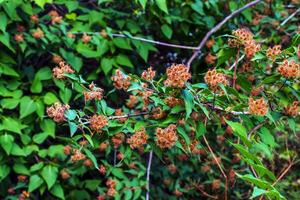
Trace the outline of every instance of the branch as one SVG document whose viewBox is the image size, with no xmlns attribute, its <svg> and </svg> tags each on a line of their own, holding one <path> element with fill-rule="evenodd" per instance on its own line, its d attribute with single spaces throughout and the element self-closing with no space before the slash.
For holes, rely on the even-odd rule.
<svg viewBox="0 0 300 200">
<path fill-rule="evenodd" d="M 291 19 L 299 12 L 300 12 L 300 8 L 299 8 L 294 12 L 281 23 L 278 28 L 279 28 L 284 25 Z"/>
<path fill-rule="evenodd" d="M 253 134 L 254 133 L 260 128 L 268 122 L 268 119 L 265 119 L 265 120 L 257 125 L 253 128 L 252 128 L 248 134 L 247 138 L 248 138 L 249 141 L 250 139 Z"/>
<path fill-rule="evenodd" d="M 153 153 L 152 149 L 149 153 L 149 157 L 147 169 L 147 187 L 146 200 L 149 200 L 150 194 L 150 178 L 151 168 Z"/>
<path fill-rule="evenodd" d="M 255 0 L 247 4 L 241 8 L 233 12 L 225 18 L 214 27 L 208 32 L 207 32 L 205 36 L 199 44 L 196 50 L 192 55 L 188 61 L 187 63 L 187 67 L 190 68 L 191 64 L 203 47 L 208 39 L 209 39 L 211 35 L 217 31 L 228 21 L 232 18 L 239 14 L 241 12 L 248 8 L 253 6 L 258 3 L 262 1 L 263 0 Z"/>
<path fill-rule="evenodd" d="M 236 63 L 234 69 L 233 79 L 233 83 L 232 87 L 235 89 L 236 89 L 236 85 L 237 73 L 238 60 L 239 60 L 240 49 L 238 49 L 237 56 L 235 63 Z"/>
<path fill-rule="evenodd" d="M 132 117 L 141 116 L 149 114 L 149 112 L 140 112 L 142 113 L 132 114 L 127 114 L 119 116 L 112 116 L 108 117 L 109 120 L 116 119 L 124 118 L 128 118 Z"/>
<path fill-rule="evenodd" d="M 164 42 L 157 41 L 143 38 L 139 37 L 131 36 L 123 34 L 118 34 L 112 33 L 111 36 L 116 37 L 127 38 L 140 41 L 154 44 L 162 46 L 165 46 L 173 48 L 186 49 L 193 50 L 197 50 L 197 47 L 182 45 L 173 44 Z M 101 34 L 97 32 L 71 32 L 71 34 L 80 35 L 85 33 L 88 34 Z"/>
</svg>

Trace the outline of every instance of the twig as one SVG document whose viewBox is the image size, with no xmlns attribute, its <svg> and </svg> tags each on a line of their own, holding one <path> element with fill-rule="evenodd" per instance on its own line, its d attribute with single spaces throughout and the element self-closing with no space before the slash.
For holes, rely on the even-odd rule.
<svg viewBox="0 0 300 200">
<path fill-rule="evenodd" d="M 109 120 L 114 119 L 127 118 L 139 116 L 146 115 L 150 113 L 148 112 L 140 112 L 142 113 L 132 114 L 127 114 L 119 116 L 112 116 L 108 117 Z"/>
<path fill-rule="evenodd" d="M 264 121 L 260 123 L 250 130 L 247 137 L 249 141 L 251 138 L 251 137 L 253 134 L 254 133 L 260 128 L 268 122 L 268 119 L 265 119 Z"/>
<path fill-rule="evenodd" d="M 237 76 L 236 72 L 237 72 L 238 61 L 239 59 L 240 49 L 238 49 L 237 56 L 235 63 L 236 63 L 234 68 L 233 81 L 233 87 L 235 90 Z"/>
<path fill-rule="evenodd" d="M 229 15 L 220 22 L 208 32 L 207 32 L 205 36 L 199 44 L 197 48 L 194 52 L 190 58 L 187 63 L 187 67 L 190 68 L 191 64 L 193 61 L 197 56 L 205 44 L 208 39 L 209 39 L 211 35 L 217 31 L 228 21 L 232 18 L 239 14 L 241 12 L 248 8 L 253 6 L 258 3 L 262 1 L 263 0 L 255 0 L 247 4 L 241 8 L 237 10 L 236 10 Z"/>
<path fill-rule="evenodd" d="M 209 194 L 206 192 L 201 188 L 197 186 L 196 187 L 203 195 L 204 196 L 208 197 L 212 199 L 216 199 L 216 200 L 219 198 L 215 195 L 214 195 Z"/>
<path fill-rule="evenodd" d="M 233 66 L 232 64 L 228 70 L 233 70 L 231 69 L 235 68 L 236 65 L 244 59 L 245 55 L 242 55 L 238 60 L 237 62 L 233 63 Z"/>
<path fill-rule="evenodd" d="M 147 170 L 147 187 L 146 200 L 149 200 L 150 194 L 150 178 L 151 168 L 153 153 L 152 149 L 149 153 L 149 156 Z"/>
<path fill-rule="evenodd" d="M 173 48 L 186 49 L 193 50 L 197 50 L 197 47 L 182 45 L 173 44 L 159 41 L 152 40 L 139 37 L 126 35 L 122 34 L 118 34 L 112 33 L 113 34 L 109 34 L 114 37 L 118 37 L 127 38 L 140 41 L 154 44 L 162 46 L 165 46 Z M 86 33 L 87 34 L 101 34 L 97 32 L 71 32 L 72 34 L 79 35 Z"/>
<path fill-rule="evenodd" d="M 114 148 L 114 152 L 113 163 L 114 167 L 116 164 L 116 160 L 117 154 L 117 150 L 118 149 Z"/>
<path fill-rule="evenodd" d="M 278 28 L 279 28 L 284 25 L 291 19 L 299 12 L 300 12 L 300 8 L 299 8 L 294 12 L 281 23 Z"/>
<path fill-rule="evenodd" d="M 225 179 L 225 198 L 223 199 L 227 200 L 228 186 L 228 179 L 226 174 L 220 164 L 214 153 L 207 140 L 205 136 L 206 135 L 201 136 L 203 137 L 205 143 L 213 157 L 219 168 L 222 174 L 222 175 Z"/>
</svg>

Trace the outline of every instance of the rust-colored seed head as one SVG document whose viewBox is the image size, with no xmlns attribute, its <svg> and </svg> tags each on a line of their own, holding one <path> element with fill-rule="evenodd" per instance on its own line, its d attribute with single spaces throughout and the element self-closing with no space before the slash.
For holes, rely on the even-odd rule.
<svg viewBox="0 0 300 200">
<path fill-rule="evenodd" d="M 60 171 L 61 178 L 64 180 L 66 180 L 70 178 L 70 176 L 69 172 L 65 169 L 64 169 Z"/>
<path fill-rule="evenodd" d="M 116 194 L 117 191 L 113 188 L 109 188 L 107 192 L 107 196 L 112 197 Z"/>
<path fill-rule="evenodd" d="M 81 41 L 82 39 L 82 42 L 86 44 L 90 42 L 92 38 L 92 37 L 88 35 L 85 33 L 82 35 Z"/>
<path fill-rule="evenodd" d="M 64 147 L 64 154 L 66 155 L 70 155 L 72 153 L 72 149 L 71 146 L 67 145 L 65 146 Z"/>
<path fill-rule="evenodd" d="M 248 41 L 245 43 L 245 47 L 244 50 L 247 58 L 252 58 L 256 52 L 260 51 L 261 47 L 261 45 L 256 43 L 254 40 L 250 40 L 252 41 Z"/>
<path fill-rule="evenodd" d="M 155 119 L 161 119 L 165 117 L 166 115 L 166 113 L 160 108 L 162 107 L 157 107 L 153 109 L 152 112 L 152 117 Z"/>
<path fill-rule="evenodd" d="M 30 193 L 24 190 L 23 190 L 18 199 L 19 200 L 25 200 L 29 198 L 30 197 Z"/>
<path fill-rule="evenodd" d="M 169 165 L 168 166 L 168 170 L 171 174 L 175 174 L 177 172 L 177 168 L 176 165 L 172 164 L 171 164 Z"/>
<path fill-rule="evenodd" d="M 116 181 L 112 179 L 108 179 L 106 182 L 106 186 L 109 188 L 115 188 L 115 187 L 117 183 Z"/>
<path fill-rule="evenodd" d="M 178 105 L 182 105 L 184 103 L 182 99 L 181 101 L 181 99 L 170 96 L 168 97 L 163 101 L 168 105 L 168 106 L 172 108 L 173 107 L 177 106 Z"/>
<path fill-rule="evenodd" d="M 65 79 L 65 75 L 64 75 L 65 73 L 72 74 L 76 72 L 69 66 L 71 65 L 66 64 L 63 62 L 59 62 L 59 65 L 54 68 L 53 67 L 52 73 L 54 78 L 59 79 Z"/>
<path fill-rule="evenodd" d="M 133 95 L 130 95 L 128 101 L 127 99 L 126 106 L 129 108 L 134 108 L 134 107 L 138 101 L 138 97 Z"/>
<path fill-rule="evenodd" d="M 30 16 L 30 20 L 32 23 L 36 23 L 36 25 L 39 21 L 39 18 L 37 14 L 32 15 Z"/>
<path fill-rule="evenodd" d="M 74 153 L 71 157 L 71 161 L 74 162 L 80 161 L 85 159 L 85 155 L 81 153 L 81 151 L 77 149 L 76 150 L 75 148 Z"/>
<path fill-rule="evenodd" d="M 206 42 L 206 47 L 210 49 L 215 43 L 215 40 L 213 39 L 211 39 Z"/>
<path fill-rule="evenodd" d="M 97 200 L 105 200 L 106 199 L 104 195 L 98 195 L 97 198 Z"/>
<path fill-rule="evenodd" d="M 167 68 L 166 75 L 167 73 L 167 78 L 164 83 L 167 87 L 168 86 L 179 88 L 183 88 L 184 87 L 186 82 L 191 78 L 191 74 L 190 74 L 188 69 L 185 65 L 181 64 L 173 64 L 171 67 Z"/>
<path fill-rule="evenodd" d="M 298 116 L 299 112 L 299 101 L 295 101 L 290 105 L 286 106 L 284 109 L 284 113 L 287 115 L 294 117 Z"/>
<path fill-rule="evenodd" d="M 268 112 L 268 105 L 264 98 L 262 98 L 255 100 L 251 97 L 249 99 L 249 110 L 250 114 L 262 116 L 265 116 Z"/>
<path fill-rule="evenodd" d="M 14 194 L 15 193 L 15 189 L 13 188 L 8 188 L 7 192 L 9 193 L 7 194 Z"/>
<path fill-rule="evenodd" d="M 65 111 L 69 109 L 70 108 L 69 105 L 62 105 L 61 103 L 57 102 L 55 104 L 50 107 L 48 107 L 46 113 L 47 111 L 47 115 L 51 118 L 53 118 L 54 121 L 59 123 L 65 121 L 65 117 L 64 115 Z"/>
<path fill-rule="evenodd" d="M 211 169 L 210 165 L 205 165 L 201 167 L 201 171 L 204 173 L 206 173 L 210 171 Z"/>
<path fill-rule="evenodd" d="M 90 123 L 89 126 L 93 131 L 97 132 L 101 132 L 101 129 L 105 127 L 108 123 L 108 121 L 106 117 L 104 115 L 100 115 L 94 114 L 89 120 Z"/>
<path fill-rule="evenodd" d="M 124 133 L 119 133 L 115 135 L 112 137 L 112 142 L 114 146 L 115 149 L 119 147 L 124 141 L 125 138 Z"/>
<path fill-rule="evenodd" d="M 52 24 L 61 23 L 62 21 L 62 16 L 59 16 L 59 13 L 55 10 L 53 10 L 48 13 L 48 14 L 51 18 L 51 22 Z"/>
<path fill-rule="evenodd" d="M 242 29 L 238 29 L 234 31 L 233 30 L 233 35 L 238 38 L 239 41 L 243 44 L 244 44 L 249 41 L 252 41 L 253 39 L 253 35 L 250 30 L 245 28 L 240 28 Z"/>
<path fill-rule="evenodd" d="M 115 111 L 115 116 L 123 116 L 124 114 L 121 108 L 117 109 Z M 124 117 L 116 119 L 121 123 L 124 123 L 127 119 L 127 117 Z"/>
<path fill-rule="evenodd" d="M 214 190 L 218 190 L 220 188 L 221 184 L 221 180 L 219 179 L 215 179 L 212 183 L 212 189 Z"/>
<path fill-rule="evenodd" d="M 127 90 L 128 88 L 131 84 L 131 77 L 127 76 L 120 71 L 121 70 L 116 70 L 116 71 L 115 75 L 111 77 L 111 79 L 114 83 L 113 84 L 115 88 L 120 90 L 122 89 Z"/>
<path fill-rule="evenodd" d="M 205 57 L 205 62 L 208 64 L 214 64 L 217 58 L 217 57 L 213 55 L 210 53 Z"/>
<path fill-rule="evenodd" d="M 205 82 L 209 85 L 210 89 L 214 92 L 221 92 L 222 95 L 222 91 L 220 87 L 219 88 L 219 84 L 222 84 L 226 86 L 229 85 L 229 82 L 224 74 L 220 73 L 217 72 L 216 69 L 212 69 L 214 70 L 208 70 L 204 78 Z"/>
<path fill-rule="evenodd" d="M 91 160 L 90 159 L 86 159 L 83 164 L 87 167 L 92 167 L 93 164 Z"/>
<path fill-rule="evenodd" d="M 147 70 L 143 71 L 142 75 L 141 76 L 142 78 L 148 81 L 152 81 L 155 76 L 156 72 L 156 71 L 153 70 L 152 67 L 149 67 Z"/>
<path fill-rule="evenodd" d="M 165 128 L 166 129 L 158 128 L 156 130 L 156 138 L 157 138 L 156 142 L 159 147 L 163 149 L 167 148 L 169 149 L 174 146 L 176 142 L 178 139 L 176 132 L 176 125 L 172 124 Z"/>
<path fill-rule="evenodd" d="M 258 96 L 263 90 L 264 89 L 263 86 L 259 86 L 261 87 L 253 87 L 251 91 L 251 95 L 254 96 Z"/>
<path fill-rule="evenodd" d="M 102 152 L 104 152 L 106 149 L 108 145 L 106 142 L 101 142 L 103 143 L 100 143 L 99 147 L 99 151 Z"/>
<path fill-rule="evenodd" d="M 143 128 L 139 130 L 134 133 L 135 134 L 131 136 L 131 137 L 127 139 L 127 143 L 129 144 L 131 149 L 139 148 L 146 144 L 147 142 L 148 136 L 146 132 L 145 128 Z"/>
<path fill-rule="evenodd" d="M 27 180 L 27 176 L 23 175 L 20 175 L 17 177 L 18 181 L 23 182 L 25 182 Z"/>
<path fill-rule="evenodd" d="M 182 196 L 183 193 L 181 192 L 177 189 L 173 192 L 174 194 L 174 195 L 178 197 L 181 196 Z"/>
<path fill-rule="evenodd" d="M 286 60 L 284 60 L 282 64 L 277 68 L 278 72 L 283 76 L 287 78 L 299 78 L 300 76 L 300 64 L 296 63 L 294 60 L 290 61 L 289 62 L 286 58 Z"/>
<path fill-rule="evenodd" d="M 105 175 L 106 173 L 106 169 L 104 165 L 100 165 L 99 170 L 100 174 Z"/>
<path fill-rule="evenodd" d="M 96 87 L 95 84 L 94 85 L 93 83 L 89 85 L 90 91 L 85 92 L 83 93 L 84 95 L 85 101 L 96 100 L 101 100 L 103 97 L 103 89 Z"/>
<path fill-rule="evenodd" d="M 14 37 L 15 41 L 19 43 L 24 41 L 24 38 L 22 33 L 18 33 L 20 34 L 16 34 Z"/>
<path fill-rule="evenodd" d="M 280 55 L 282 51 L 281 50 L 281 45 L 276 45 L 271 48 L 271 47 L 268 48 L 266 53 L 267 57 L 273 60 L 277 57 L 276 56 Z"/>
<path fill-rule="evenodd" d="M 32 36 L 36 39 L 40 39 L 44 37 L 44 32 L 39 28 L 37 28 L 33 33 L 32 31 Z"/>
<path fill-rule="evenodd" d="M 124 154 L 122 153 L 118 153 L 117 155 L 117 159 L 120 160 L 122 160 L 124 158 Z"/>
<path fill-rule="evenodd" d="M 58 65 L 59 63 L 64 61 L 62 57 L 58 55 L 53 55 L 52 58 L 52 62 Z"/>
</svg>

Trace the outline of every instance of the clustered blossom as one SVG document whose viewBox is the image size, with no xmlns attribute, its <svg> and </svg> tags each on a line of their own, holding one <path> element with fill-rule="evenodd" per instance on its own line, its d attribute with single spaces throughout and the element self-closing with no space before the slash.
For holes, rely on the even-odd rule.
<svg viewBox="0 0 300 200">
<path fill-rule="evenodd" d="M 119 108 L 115 110 L 115 116 L 123 116 L 124 114 L 121 108 Z M 117 119 L 120 123 L 124 123 L 127 119 L 127 117 L 122 117 Z"/>
<path fill-rule="evenodd" d="M 37 28 L 33 33 L 32 31 L 32 35 L 35 39 L 39 39 L 44 37 L 44 32 L 39 28 Z"/>
<path fill-rule="evenodd" d="M 64 61 L 62 57 L 58 55 L 53 55 L 52 58 L 52 62 L 56 64 L 60 64 L 59 63 Z"/>
<path fill-rule="evenodd" d="M 222 84 L 226 86 L 230 84 L 229 83 L 224 74 L 220 73 L 217 72 L 216 69 L 212 69 L 214 70 L 208 70 L 206 74 L 205 75 L 204 79 L 205 81 L 209 86 L 212 91 L 216 92 L 220 91 L 219 83 L 220 84 Z"/>
<path fill-rule="evenodd" d="M 253 35 L 250 30 L 245 28 L 241 28 L 234 31 L 233 30 L 233 35 L 237 38 L 231 39 L 229 39 L 228 42 L 229 46 L 234 47 L 238 47 L 243 46 L 245 47 L 244 51 L 245 50 L 246 57 L 249 58 L 253 57 L 253 55 L 261 49 L 261 48 L 260 44 L 257 44 L 253 38 Z"/>
<path fill-rule="evenodd" d="M 157 138 L 156 142 L 159 147 L 163 149 L 167 148 L 171 149 L 169 148 L 173 147 L 178 139 L 176 132 L 176 125 L 172 124 L 169 125 L 169 126 L 164 129 L 160 128 L 157 128 L 156 131 L 156 138 Z"/>
<path fill-rule="evenodd" d="M 153 71 L 152 67 L 150 67 L 146 70 L 144 70 L 141 76 L 142 78 L 148 81 L 152 81 L 156 74 L 156 71 Z"/>
<path fill-rule="evenodd" d="M 64 115 L 65 111 L 69 109 L 70 108 L 69 105 L 62 105 L 61 103 L 57 102 L 55 104 L 50 107 L 48 107 L 46 113 L 47 111 L 47 115 L 51 118 L 53 118 L 54 121 L 59 123 L 65 121 L 65 117 Z"/>
<path fill-rule="evenodd" d="M 129 108 L 133 108 L 138 101 L 138 97 L 134 95 L 130 95 L 128 101 L 127 99 L 126 106 Z"/>
<path fill-rule="evenodd" d="M 217 58 L 217 57 L 213 55 L 210 53 L 205 57 L 205 62 L 208 64 L 214 64 Z"/>
<path fill-rule="evenodd" d="M 72 74 L 76 72 L 69 66 L 70 65 L 63 63 L 65 62 L 60 62 L 59 65 L 54 68 L 53 67 L 52 73 L 54 78 L 59 79 L 64 79 L 65 77 L 64 73 L 65 75 L 65 73 Z"/>
<path fill-rule="evenodd" d="M 30 193 L 24 190 L 24 192 L 23 190 L 21 194 L 18 199 L 19 200 L 25 200 L 29 198 L 30 197 Z"/>
<path fill-rule="evenodd" d="M 215 43 L 215 40 L 213 39 L 211 39 L 207 41 L 205 45 L 206 45 L 206 47 L 210 49 Z"/>
<path fill-rule="evenodd" d="M 123 133 L 119 133 L 115 135 L 112 137 L 112 142 L 115 149 L 117 149 L 124 141 L 125 137 Z"/>
<path fill-rule="evenodd" d="M 58 12 L 54 10 L 50 11 L 48 14 L 51 18 L 51 22 L 52 24 L 61 23 L 62 21 L 62 16 L 59 16 Z"/>
<path fill-rule="evenodd" d="M 135 134 L 131 136 L 131 137 L 127 139 L 127 143 L 129 144 L 131 149 L 139 148 L 143 146 L 143 145 L 147 143 L 148 136 L 146 132 L 145 128 L 143 128 L 139 130 L 134 133 Z"/>
<path fill-rule="evenodd" d="M 124 75 L 120 70 L 116 70 L 116 74 L 115 75 L 111 77 L 111 79 L 114 83 L 112 84 L 116 87 L 115 88 L 120 90 L 121 89 L 127 90 L 128 88 L 131 84 L 131 77 L 127 76 Z"/>
<path fill-rule="evenodd" d="M 80 161 L 85 159 L 85 155 L 81 153 L 81 151 L 77 149 L 74 149 L 73 154 L 71 157 L 71 161 L 74 162 Z"/>
<path fill-rule="evenodd" d="M 259 99 L 255 100 L 251 97 L 249 99 L 248 105 L 249 103 L 249 110 L 250 114 L 258 115 L 261 116 L 265 116 L 267 114 L 268 110 L 268 105 L 264 98 L 263 97 Z"/>
<path fill-rule="evenodd" d="M 165 117 L 166 115 L 166 113 L 160 108 L 162 107 L 157 107 L 153 109 L 152 112 L 152 117 L 155 119 L 161 119 Z"/>
<path fill-rule="evenodd" d="M 84 95 L 84 97 L 85 101 L 96 100 L 101 100 L 103 97 L 103 89 L 100 88 L 95 86 L 96 85 L 92 83 L 92 84 L 89 85 L 89 87 L 90 91 L 87 91 L 83 93 Z"/>
<path fill-rule="evenodd" d="M 107 188 L 108 186 L 107 196 L 112 197 L 114 196 L 116 192 L 115 187 L 117 182 L 115 180 L 109 179 L 108 179 L 106 183 Z"/>
<path fill-rule="evenodd" d="M 287 115 L 295 117 L 299 114 L 298 110 L 299 112 L 298 104 L 299 106 L 299 101 L 295 101 L 290 105 L 286 106 L 284 109 L 284 113 Z"/>
<path fill-rule="evenodd" d="M 82 42 L 86 44 L 90 42 L 92 38 L 92 37 L 88 35 L 85 33 L 82 35 L 81 41 L 82 39 Z"/>
<path fill-rule="evenodd" d="M 287 78 L 296 78 L 300 77 L 300 64 L 296 63 L 293 59 L 292 61 L 288 61 L 286 58 L 281 65 L 279 65 L 278 69 L 277 67 L 278 72 L 283 76 Z"/>
<path fill-rule="evenodd" d="M 104 115 L 100 115 L 94 114 L 89 120 L 89 126 L 92 130 L 97 132 L 101 132 L 101 129 L 107 125 L 108 124 L 108 120 L 107 119 Z"/>
<path fill-rule="evenodd" d="M 143 110 L 147 110 L 147 106 L 149 105 L 150 101 L 149 97 L 153 94 L 153 91 L 147 90 L 145 91 L 139 91 L 139 95 L 142 97 L 143 103 Z"/>
<path fill-rule="evenodd" d="M 282 51 L 281 50 L 281 45 L 276 45 L 271 48 L 271 47 L 268 48 L 266 53 L 267 57 L 273 60 L 277 57 L 276 56 L 280 55 Z"/>
<path fill-rule="evenodd" d="M 251 91 L 251 95 L 253 96 L 257 96 L 263 91 L 264 87 L 262 86 L 258 86 L 260 87 L 253 87 Z"/>
<path fill-rule="evenodd" d="M 60 175 L 63 180 L 66 180 L 70 178 L 70 175 L 68 171 L 66 170 L 68 169 L 63 169 L 60 171 Z"/>
<path fill-rule="evenodd" d="M 181 100 L 181 99 L 170 96 L 168 97 L 163 101 L 168 105 L 168 106 L 172 108 L 173 107 L 178 106 L 176 105 L 181 105 L 183 104 L 183 100 Z"/>
<path fill-rule="evenodd" d="M 30 16 L 30 20 L 32 23 L 36 23 L 36 25 L 39 21 L 39 18 L 37 14 L 32 15 Z"/>
<path fill-rule="evenodd" d="M 184 87 L 186 82 L 191 78 L 191 74 L 189 72 L 188 68 L 183 64 L 173 64 L 171 67 L 167 68 L 166 74 L 167 72 L 167 78 L 164 83 L 166 86 L 170 86 L 179 88 L 183 88 Z"/>
<path fill-rule="evenodd" d="M 23 34 L 21 33 L 17 34 L 14 36 L 15 41 L 18 42 L 23 42 L 24 40 Z"/>
</svg>

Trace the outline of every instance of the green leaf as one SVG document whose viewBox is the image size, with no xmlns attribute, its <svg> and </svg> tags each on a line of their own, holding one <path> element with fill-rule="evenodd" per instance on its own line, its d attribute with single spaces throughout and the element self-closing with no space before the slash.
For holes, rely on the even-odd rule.
<svg viewBox="0 0 300 200">
<path fill-rule="evenodd" d="M 54 195 L 54 196 L 59 198 L 61 199 L 65 199 L 64 192 L 64 191 L 61 185 L 59 184 L 55 184 L 50 191 L 50 193 Z"/>
<path fill-rule="evenodd" d="M 54 166 L 50 165 L 46 165 L 42 170 L 41 175 L 47 184 L 49 190 L 53 186 L 56 181 L 58 173 L 58 168 Z"/>
<path fill-rule="evenodd" d="M 122 170 L 119 168 L 113 168 L 111 171 L 112 174 L 116 177 L 120 179 L 126 179 L 126 177 Z"/>
<path fill-rule="evenodd" d="M 76 118 L 77 114 L 75 110 L 70 109 L 66 111 L 65 112 L 65 117 L 69 120 L 74 120 Z"/>
<path fill-rule="evenodd" d="M 16 108 L 19 103 L 20 100 L 19 99 L 9 98 L 4 98 L 6 99 L 2 99 L 1 102 L 1 106 L 6 109 L 12 109 Z"/>
<path fill-rule="evenodd" d="M 0 23 L 1 21 L 0 25 L 0 29 L 3 33 L 4 32 L 6 31 L 7 21 L 7 17 L 4 12 L 0 12 Z"/>
<path fill-rule="evenodd" d="M 5 32 L 1 34 L 0 35 L 0 42 L 5 45 L 8 49 L 15 53 L 15 51 L 12 47 L 10 43 L 10 34 L 6 32 Z M 18 74 L 17 76 L 19 76 Z"/>
<path fill-rule="evenodd" d="M 53 0 L 34 0 L 35 3 L 42 8 L 44 8 L 44 6 L 46 3 L 50 3 L 49 4 L 53 2 Z"/>
<path fill-rule="evenodd" d="M 10 170 L 9 166 L 1 164 L 0 167 L 0 181 L 4 180 L 3 179 L 7 177 L 10 172 Z"/>
<path fill-rule="evenodd" d="M 3 120 L 3 129 L 6 130 L 16 133 L 21 134 L 21 126 L 20 122 L 15 119 L 9 117 L 5 117 Z"/>
<path fill-rule="evenodd" d="M 50 136 L 55 137 L 55 127 L 56 125 L 54 121 L 50 119 L 46 119 L 42 121 L 40 125 L 42 130 L 43 130 L 43 132 Z"/>
<path fill-rule="evenodd" d="M 191 3 L 191 8 L 195 11 L 201 15 L 205 15 L 203 8 L 203 4 L 201 0 L 196 0 L 196 2 L 192 4 Z"/>
<path fill-rule="evenodd" d="M 30 175 L 30 172 L 25 165 L 18 163 L 16 164 L 14 164 L 13 169 L 17 174 Z"/>
<path fill-rule="evenodd" d="M 61 98 L 63 103 L 68 104 L 71 99 L 72 95 L 72 90 L 69 89 L 65 87 L 64 89 L 59 91 L 60 98 Z"/>
<path fill-rule="evenodd" d="M 47 92 L 44 97 L 44 103 L 48 105 L 50 105 L 54 103 L 59 101 L 55 94 L 54 94 L 51 92 Z"/>
<path fill-rule="evenodd" d="M 30 97 L 26 96 L 22 97 L 22 98 L 20 102 L 20 117 L 21 119 L 36 111 L 36 106 L 34 102 Z"/>
<path fill-rule="evenodd" d="M 19 75 L 12 67 L 8 66 L 5 64 L 0 63 L 0 76 L 1 74 L 1 73 L 6 75 L 15 77 L 19 77 Z M 1 33 L 0 36 L 1 38 Z"/>
<path fill-rule="evenodd" d="M 156 0 L 156 3 L 159 8 L 163 11 L 168 14 L 167 1 L 165 0 Z"/>
<path fill-rule="evenodd" d="M 25 151 L 24 153 L 24 149 L 21 148 L 18 144 L 14 143 L 13 142 L 13 146 L 11 150 L 11 155 L 18 156 L 26 156 Z"/>
<path fill-rule="evenodd" d="M 182 91 L 182 95 L 185 103 L 186 113 L 186 118 L 187 120 L 192 112 L 192 110 L 194 106 L 194 100 L 193 96 L 190 92 L 190 91 L 186 89 Z"/>
<path fill-rule="evenodd" d="M 129 42 L 128 39 L 124 38 L 114 38 L 113 40 L 113 44 L 117 46 L 119 48 L 128 50 L 132 50 L 132 47 L 131 47 Z"/>
<path fill-rule="evenodd" d="M 43 179 L 41 178 L 39 177 L 41 176 L 35 175 L 34 175 L 30 177 L 29 181 L 28 192 L 31 192 L 35 190 L 40 187 L 43 183 Z"/>
<path fill-rule="evenodd" d="M 42 83 L 40 79 L 36 77 L 35 77 L 31 85 L 30 90 L 32 93 L 40 93 L 42 90 Z"/>
<path fill-rule="evenodd" d="M 13 146 L 14 138 L 13 136 L 8 134 L 3 134 L 5 135 L 0 136 L 0 143 L 2 147 L 5 151 L 7 154 L 8 155 L 9 155 L 11 151 Z"/>
<path fill-rule="evenodd" d="M 190 144 L 190 139 L 188 135 L 185 130 L 181 127 L 178 127 L 177 130 L 180 136 L 181 135 L 182 136 L 188 147 Z"/>
<path fill-rule="evenodd" d="M 140 4 L 141 4 L 143 9 L 145 9 L 147 1 L 148 0 L 138 0 Z"/>
<path fill-rule="evenodd" d="M 200 121 L 197 122 L 196 133 L 196 138 L 198 138 L 206 133 L 206 128 L 204 124 Z"/>
<path fill-rule="evenodd" d="M 89 157 L 91 159 L 96 169 L 99 169 L 96 157 L 92 154 L 92 152 L 85 148 L 84 147 L 84 151 L 88 158 Z"/>
<path fill-rule="evenodd" d="M 90 135 L 84 134 L 84 136 L 88 141 L 93 148 L 94 146 L 93 141 Z"/>
<path fill-rule="evenodd" d="M 70 135 L 72 138 L 73 136 L 77 130 L 78 128 L 77 124 L 73 122 L 68 122 L 69 125 Z"/>
<path fill-rule="evenodd" d="M 173 31 L 168 25 L 165 24 L 161 26 L 161 29 L 165 36 L 169 39 L 171 39 Z"/>
<path fill-rule="evenodd" d="M 246 129 L 241 123 L 229 121 L 227 120 L 225 120 L 227 124 L 231 127 L 234 133 L 235 134 L 242 139 L 242 140 L 245 144 L 250 145 L 250 141 L 247 138 L 247 131 Z"/>
<path fill-rule="evenodd" d="M 116 58 L 116 62 L 121 65 L 129 67 L 134 67 L 133 65 L 128 57 L 129 56 L 127 56 L 123 54 L 119 54 Z"/>
<path fill-rule="evenodd" d="M 112 59 L 107 58 L 103 58 L 102 60 L 101 58 L 101 68 L 103 71 L 106 76 L 111 70 L 113 66 L 114 62 L 114 60 Z"/>
<path fill-rule="evenodd" d="M 40 78 L 38 79 L 41 80 L 48 80 L 52 78 L 52 72 L 50 68 L 46 67 L 40 69 L 39 70 L 36 74 L 36 77 Z"/>
</svg>

